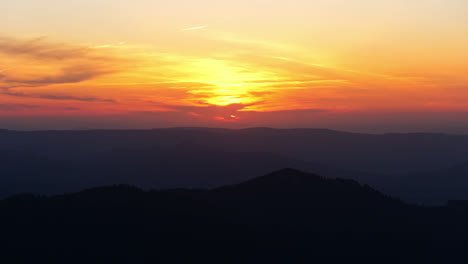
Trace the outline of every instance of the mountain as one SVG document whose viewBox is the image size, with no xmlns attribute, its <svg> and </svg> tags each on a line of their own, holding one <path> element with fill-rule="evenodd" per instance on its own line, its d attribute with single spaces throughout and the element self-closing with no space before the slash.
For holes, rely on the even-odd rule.
<svg viewBox="0 0 468 264">
<path fill-rule="evenodd" d="M 181 189 L 158 191 L 146 191 L 126 185 L 94 188 L 76 193 L 50 197 L 27 195 L 21 195 L 0 201 L 0 223 L 2 260 L 31 261 L 49 263 L 79 262 L 94 263 L 110 262 L 117 263 L 146 263 L 150 262 L 179 263 L 219 262 L 228 263 L 293 263 L 317 261 L 332 263 L 368 258 L 403 263 L 426 261 L 445 263 L 462 260 L 467 235 L 466 222 L 468 214 L 447 208 L 433 208 L 408 205 L 352 180 L 329 179 L 291 169 L 285 169 L 238 184 L 208 190 L 192 189 Z"/>
<path fill-rule="evenodd" d="M 8 131 L 0 131 L 0 149 L 34 153 L 46 157 L 54 159 L 85 159 L 96 154 L 111 151 L 115 149 L 131 149 L 135 150 L 152 148 L 175 149 L 188 145 L 202 146 L 211 150 L 227 152 L 265 152 L 283 156 L 292 159 L 325 164 L 332 167 L 376 173 L 403 173 L 417 171 L 428 171 L 449 167 L 467 161 L 468 153 L 468 136 L 424 133 L 375 135 L 342 132 L 323 129 L 280 129 L 258 128 L 236 130 L 201 128 L 176 128 L 172 129 L 136 130 L 53 131 L 38 131 L 30 132 Z"/>
<path fill-rule="evenodd" d="M 189 188 L 211 188 L 242 182 L 278 169 L 289 167 L 337 178 L 353 179 L 369 185 L 386 194 L 401 198 L 409 202 L 430 205 L 445 204 L 447 200 L 467 199 L 468 171 L 466 164 L 468 151 L 467 136 L 438 134 L 396 134 L 376 135 L 358 134 L 318 129 L 280 129 L 258 128 L 238 130 L 207 128 L 175 128 L 171 129 L 139 130 L 51 131 L 24 132 L 0 130 L 0 198 L 19 193 L 58 194 L 77 191 L 98 186 L 117 184 L 135 185 L 145 189 Z"/>
<path fill-rule="evenodd" d="M 147 189 L 185 188 L 213 188 L 228 184 L 238 183 L 266 173 L 286 167 L 294 167 L 301 168 L 314 167 L 320 171 L 327 171 L 329 167 L 319 164 L 311 164 L 268 153 L 240 153 L 209 150 L 196 146 L 184 146 L 177 149 L 169 149 L 155 148 L 135 150 L 127 149 L 122 149 L 98 153 L 81 160 L 56 160 L 39 156 L 35 154 L 4 151 L 0 153 L 0 166 L 4 169 L 0 179 L 0 198 L 19 193 L 58 194 L 66 192 L 75 192 L 82 189 L 105 185 L 120 184 L 126 184 L 135 185 Z"/>
<path fill-rule="evenodd" d="M 146 189 L 195 188 L 212 188 L 242 182 L 278 169 L 289 167 L 312 172 L 329 177 L 353 179 L 369 185 L 386 194 L 414 203 L 430 205 L 443 205 L 449 200 L 460 200 L 468 199 L 468 195 L 465 190 L 468 186 L 468 166 L 464 163 L 450 168 L 432 171 L 402 174 L 387 174 L 369 173 L 338 168 L 318 163 L 302 161 L 275 154 L 260 152 L 250 152 L 246 153 L 211 150 L 197 145 L 186 145 L 173 149 L 154 148 L 134 150 L 130 149 L 119 149 L 95 154 L 81 160 L 56 160 L 29 153 L 10 151 L 0 151 L 0 164 L 2 171 L 0 178 L 0 198 L 20 193 L 59 194 L 105 185 L 122 184 L 134 185 Z"/>
</svg>

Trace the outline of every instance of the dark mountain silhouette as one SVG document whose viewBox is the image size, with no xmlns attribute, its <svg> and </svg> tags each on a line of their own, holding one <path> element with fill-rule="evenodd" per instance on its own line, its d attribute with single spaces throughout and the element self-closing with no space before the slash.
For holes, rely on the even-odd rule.
<svg viewBox="0 0 468 264">
<path fill-rule="evenodd" d="M 337 168 L 319 163 L 309 162 L 290 158 L 280 155 L 262 152 L 234 152 L 215 150 L 193 144 L 184 144 L 175 149 L 164 148 L 134 149 L 118 149 L 94 154 L 79 160 L 57 160 L 30 153 L 11 151 L 0 151 L 0 166 L 2 170 L 0 178 L 0 198 L 19 193 L 58 194 L 77 191 L 98 186 L 117 184 L 126 184 L 138 186 L 145 189 L 190 188 L 211 188 L 238 183 L 281 168 L 290 167 L 313 172 L 331 177 L 353 179 L 369 185 L 386 194 L 399 197 L 406 201 L 423 204 L 444 204 L 449 200 L 468 199 L 468 194 L 465 190 L 468 186 L 468 165 L 462 164 L 446 169 L 418 173 L 396 174 L 378 174 Z"/>
<path fill-rule="evenodd" d="M 241 182 L 262 174 L 285 167 L 306 167 L 305 162 L 298 161 L 273 154 L 265 153 L 241 153 L 207 150 L 197 146 L 181 146 L 177 149 L 164 149 L 156 148 L 135 150 L 123 149 L 99 153 L 82 160 L 63 161 L 46 158 L 29 153 L 7 152 L 0 152 L 0 166 L 4 169 L 0 179 L 0 197 L 27 192 L 42 194 L 58 194 L 66 192 L 75 192 L 82 189 L 105 185 L 120 184 L 136 185 L 146 189 L 178 188 L 182 187 L 191 188 L 211 188 Z M 315 164 L 315 168 L 327 170 L 327 166 Z"/>
<path fill-rule="evenodd" d="M 40 263 L 100 263 L 104 262 L 131 263 L 155 262 L 176 263 L 222 262 L 227 263 L 297 263 L 323 261 L 330 263 L 350 262 L 354 260 L 389 261 L 400 263 L 459 263 L 467 260 L 464 251 L 467 240 L 467 214 L 447 207 L 433 208 L 408 205 L 352 180 L 329 179 L 291 169 L 285 169 L 243 183 L 208 190 L 186 189 L 147 192 L 127 185 L 95 188 L 76 193 L 51 197 L 28 195 L 19 195 L 0 201 L 2 244 L 2 259 Z"/>
</svg>

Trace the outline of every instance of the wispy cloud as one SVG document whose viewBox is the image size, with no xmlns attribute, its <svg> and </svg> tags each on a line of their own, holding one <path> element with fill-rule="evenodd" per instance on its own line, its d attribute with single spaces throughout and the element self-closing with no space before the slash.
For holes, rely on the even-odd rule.
<svg viewBox="0 0 468 264">
<path fill-rule="evenodd" d="M 27 109 L 33 109 L 40 108 L 42 107 L 38 105 L 22 104 L 0 104 L 0 111 L 13 111 Z"/>
<path fill-rule="evenodd" d="M 245 111 L 239 111 L 245 109 L 246 105 L 240 104 L 234 104 L 226 106 L 197 106 L 169 105 L 161 103 L 154 103 L 159 108 L 173 109 L 170 111 L 143 111 L 133 112 L 131 116 L 138 116 L 137 120 L 143 120 L 148 123 L 154 123 L 164 121 L 168 123 L 166 126 L 209 126 L 246 127 L 263 125 L 270 126 L 282 125 L 291 123 L 300 119 L 301 122 L 314 120 L 325 115 L 329 115 L 329 109 L 315 108 L 296 110 L 283 110 L 271 112 Z M 252 107 L 257 104 L 252 104 L 247 106 Z"/>
<path fill-rule="evenodd" d="M 7 89 L 18 87 L 36 87 L 45 86 L 53 84 L 64 84 L 77 83 L 94 79 L 103 75 L 117 72 L 118 68 L 115 66 L 125 61 L 108 51 L 94 49 L 90 47 L 48 42 L 43 38 L 39 38 L 30 40 L 24 40 L 2 37 L 0 35 L 0 59 L 7 62 L 14 63 L 14 65 L 7 65 L 2 69 L 0 77 L 0 87 Z"/>
<path fill-rule="evenodd" d="M 0 92 L 0 94 L 17 97 L 30 98 L 44 99 L 53 100 L 70 100 L 74 101 L 93 102 L 98 102 L 117 103 L 117 101 L 113 99 L 102 98 L 89 96 L 76 96 L 72 95 L 54 94 L 38 94 L 8 91 L 2 91 L 4 92 Z"/>
<path fill-rule="evenodd" d="M 76 84 L 95 80 L 102 76 L 118 72 L 129 59 L 124 59 L 111 51 L 76 45 L 49 42 L 44 38 L 25 40 L 10 38 L 0 37 L 0 61 L 4 64 L 0 76 L 0 95 L 14 97 L 26 98 L 52 100 L 88 102 L 117 103 L 117 100 L 90 95 L 81 91 L 77 94 L 68 86 L 66 91 L 62 90 L 65 85 Z M 1 109 L 19 109 L 21 105 L 4 105 Z M 37 100 L 32 100 L 30 106 L 40 107 Z M 88 87 L 96 88 L 90 83 Z M 26 109 L 26 103 L 21 108 Z M 75 107 L 71 106 L 70 110 Z"/>
<path fill-rule="evenodd" d="M 21 111 L 26 110 L 43 109 L 48 108 L 56 110 L 64 110 L 73 111 L 80 110 L 79 108 L 73 107 L 51 107 L 38 105 L 28 104 L 0 104 L 0 111 Z"/>
<path fill-rule="evenodd" d="M 62 68 L 60 73 L 56 75 L 46 76 L 42 76 L 34 78 L 27 78 L 19 79 L 13 78 L 3 77 L 5 83 L 11 84 L 15 84 L 17 86 L 25 86 L 38 85 L 36 86 L 55 84 L 66 84 L 77 83 L 92 79 L 101 75 L 103 75 L 112 72 L 106 69 L 102 69 L 98 67 L 94 67 L 89 65 L 78 65 Z"/>
<path fill-rule="evenodd" d="M 208 25 L 206 25 L 202 26 L 194 27 L 182 29 L 182 31 L 186 31 L 195 30 L 203 29 L 208 27 Z"/>
<path fill-rule="evenodd" d="M 37 59 L 45 60 L 59 60 L 75 58 L 82 58 L 88 56 L 90 49 L 86 47 L 74 46 L 66 44 L 54 43 L 47 43 L 43 37 L 30 40 L 23 40 L 11 38 L 4 37 L 0 37 L 0 53 L 2 53 L 13 56 L 24 56 Z"/>
</svg>

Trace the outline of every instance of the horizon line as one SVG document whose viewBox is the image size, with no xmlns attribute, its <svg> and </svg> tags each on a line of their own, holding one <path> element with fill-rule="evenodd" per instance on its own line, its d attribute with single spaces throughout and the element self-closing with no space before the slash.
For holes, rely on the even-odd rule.
<svg viewBox="0 0 468 264">
<path fill-rule="evenodd" d="M 382 133 L 360 132 L 356 132 L 337 129 L 324 128 L 316 127 L 317 128 L 307 127 L 281 128 L 275 127 L 256 127 L 234 128 L 215 127 L 181 126 L 176 126 L 174 127 L 146 128 L 95 128 L 61 129 L 25 130 L 14 129 L 0 128 L 0 132 L 21 132 L 25 133 L 42 132 L 81 132 L 104 131 L 143 131 L 166 130 L 213 130 L 236 131 L 261 129 L 268 130 L 307 130 L 324 131 L 353 134 L 372 135 L 412 134 L 436 134 L 440 135 L 461 136 L 468 136 L 468 134 L 455 133 L 439 132 L 430 132 L 426 131 L 414 132 L 388 132 Z"/>
</svg>

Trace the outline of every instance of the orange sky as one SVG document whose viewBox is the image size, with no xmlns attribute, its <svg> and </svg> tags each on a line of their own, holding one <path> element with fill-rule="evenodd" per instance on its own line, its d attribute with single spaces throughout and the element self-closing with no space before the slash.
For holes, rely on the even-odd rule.
<svg viewBox="0 0 468 264">
<path fill-rule="evenodd" d="M 316 125 L 313 120 L 344 120 L 349 123 L 355 115 L 385 116 L 391 113 L 464 113 L 468 108 L 468 2 L 459 0 L 425 0 L 417 1 L 323 0 L 314 1 L 298 0 L 281 3 L 261 0 L 216 1 L 212 0 L 186 1 L 101 0 L 61 1 L 6 0 L 1 7 L 7 15 L 0 18 L 0 25 L 8 25 L 0 31 L 0 121 L 17 117 L 86 117 L 127 116 L 114 122 L 128 123 L 128 116 L 136 116 L 145 122 L 141 127 L 170 120 L 164 124 L 226 126 L 285 125 L 291 121 L 298 126 L 308 127 Z"/>
</svg>

